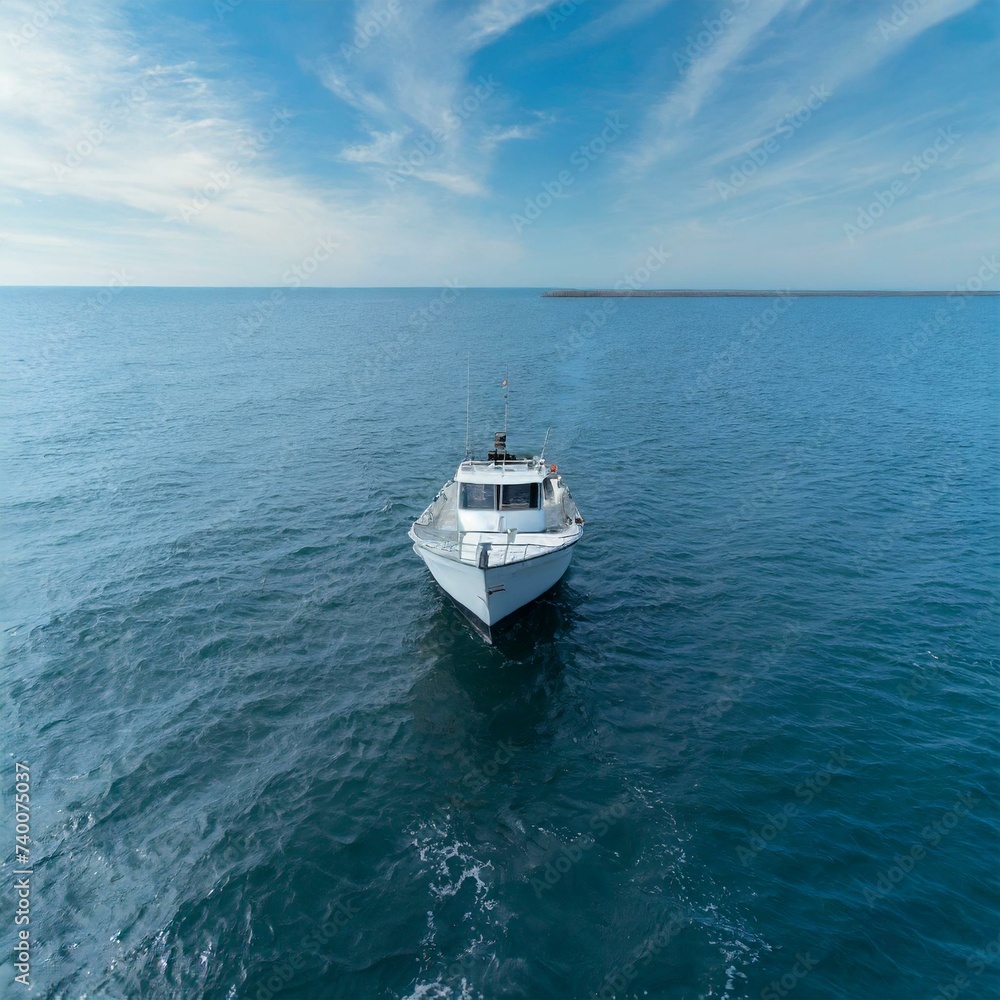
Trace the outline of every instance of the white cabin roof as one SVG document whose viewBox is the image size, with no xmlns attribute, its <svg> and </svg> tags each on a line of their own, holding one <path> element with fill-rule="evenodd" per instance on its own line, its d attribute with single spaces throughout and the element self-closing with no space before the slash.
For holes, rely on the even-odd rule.
<svg viewBox="0 0 1000 1000">
<path fill-rule="evenodd" d="M 492 462 L 467 460 L 461 463 L 456 473 L 455 481 L 465 483 L 498 484 L 517 484 L 542 482 L 549 473 L 546 466 L 535 459 L 528 459 L 496 463 Z"/>
</svg>

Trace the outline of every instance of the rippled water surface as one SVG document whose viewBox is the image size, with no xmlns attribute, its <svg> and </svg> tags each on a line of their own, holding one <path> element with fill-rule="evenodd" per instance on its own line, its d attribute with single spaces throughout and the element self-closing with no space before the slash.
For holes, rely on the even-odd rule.
<svg viewBox="0 0 1000 1000">
<path fill-rule="evenodd" d="M 43 997 L 372 998 L 989 998 L 1000 992 L 997 783 L 1000 388 L 996 298 L 558 300 L 523 290 L 298 291 L 129 289 L 102 303 L 93 290 L 0 290 L 4 471 L 4 860 L 13 870 L 14 759 L 31 765 L 32 990 L 13 984 L 14 894 L 2 894 L 0 993 Z M 430 578 L 405 533 L 464 453 L 467 356 L 472 364 L 472 433 L 480 452 L 503 419 L 499 381 L 509 368 L 511 449 L 536 450 L 550 426 L 547 454 L 569 481 L 588 525 L 567 578 L 486 646 Z"/>
</svg>

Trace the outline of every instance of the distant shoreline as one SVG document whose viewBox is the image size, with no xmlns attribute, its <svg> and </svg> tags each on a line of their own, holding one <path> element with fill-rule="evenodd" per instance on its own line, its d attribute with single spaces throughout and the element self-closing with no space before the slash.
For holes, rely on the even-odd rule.
<svg viewBox="0 0 1000 1000">
<path fill-rule="evenodd" d="M 706 290 L 672 289 L 557 289 L 543 292 L 542 297 L 763 297 L 836 297 L 947 296 L 955 294 L 981 296 L 1000 296 L 1000 291 L 989 290 L 973 291 L 954 291 L 848 290 Z"/>
</svg>

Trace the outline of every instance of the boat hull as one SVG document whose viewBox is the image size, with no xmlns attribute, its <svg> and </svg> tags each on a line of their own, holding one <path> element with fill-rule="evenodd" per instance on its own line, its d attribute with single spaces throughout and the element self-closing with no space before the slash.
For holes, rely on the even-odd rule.
<svg viewBox="0 0 1000 1000">
<path fill-rule="evenodd" d="M 574 543 L 536 557 L 483 569 L 476 565 L 447 558 L 419 544 L 414 544 L 414 550 L 422 559 L 439 585 L 456 601 L 487 626 L 492 626 L 547 591 L 561 579 L 570 565 Z"/>
</svg>

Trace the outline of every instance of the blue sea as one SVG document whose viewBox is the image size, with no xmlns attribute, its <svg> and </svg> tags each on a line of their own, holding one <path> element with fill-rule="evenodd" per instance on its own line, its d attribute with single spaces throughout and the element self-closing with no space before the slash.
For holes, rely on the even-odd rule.
<svg viewBox="0 0 1000 1000">
<path fill-rule="evenodd" d="M 488 1000 L 499 998 L 970 1000 L 1000 995 L 998 748 L 1000 623 L 1000 317 L 996 297 L 542 299 L 540 290 L 452 289 L 436 290 L 2 289 L 3 733 L 0 993 L 5 997 Z M 406 531 L 464 455 L 468 365 L 473 449 L 482 454 L 503 421 L 502 378 L 509 378 L 509 447 L 557 462 L 587 522 L 566 578 L 485 644 L 412 552 Z"/>
</svg>

